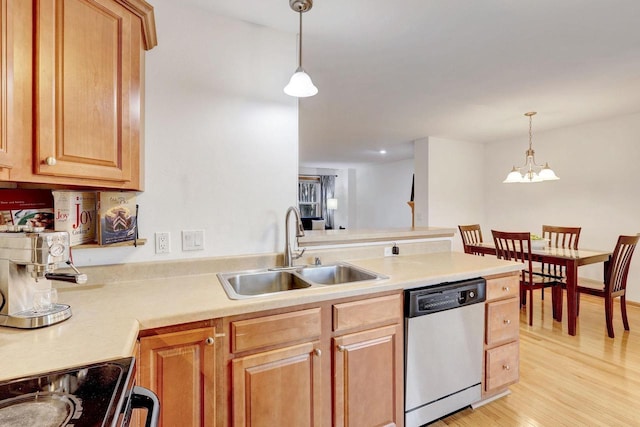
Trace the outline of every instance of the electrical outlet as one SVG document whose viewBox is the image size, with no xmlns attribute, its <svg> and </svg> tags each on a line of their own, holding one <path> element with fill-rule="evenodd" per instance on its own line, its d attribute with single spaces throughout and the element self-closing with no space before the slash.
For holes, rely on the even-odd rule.
<svg viewBox="0 0 640 427">
<path fill-rule="evenodd" d="M 394 255 L 393 254 L 392 251 L 392 247 L 385 247 L 384 250 L 384 255 L 385 257 Z"/>
<path fill-rule="evenodd" d="M 157 254 L 166 253 L 170 253 L 170 232 L 155 232 L 155 253 Z"/>
</svg>

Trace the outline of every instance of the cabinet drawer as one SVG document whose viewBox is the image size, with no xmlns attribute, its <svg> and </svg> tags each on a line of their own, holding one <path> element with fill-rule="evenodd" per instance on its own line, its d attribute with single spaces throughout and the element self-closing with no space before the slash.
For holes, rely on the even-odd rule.
<svg viewBox="0 0 640 427">
<path fill-rule="evenodd" d="M 486 319 L 487 323 L 486 328 L 486 345 L 491 346 L 503 342 L 512 341 L 517 339 L 519 334 L 519 301 L 516 297 L 508 299 L 491 302 L 486 304 Z"/>
<path fill-rule="evenodd" d="M 314 308 L 305 310 L 238 321 L 231 322 L 231 351 L 235 353 L 255 349 L 307 339 L 317 339 L 321 333 L 321 308 Z"/>
<path fill-rule="evenodd" d="M 486 351 L 485 391 L 491 391 L 496 390 L 516 382 L 519 378 L 519 342 L 514 342 L 491 349 Z"/>
<path fill-rule="evenodd" d="M 519 292 L 519 275 L 514 275 L 512 276 L 504 277 L 487 280 L 486 289 L 486 298 L 488 301 L 508 297 L 517 296 Z"/>
<path fill-rule="evenodd" d="M 397 294 L 338 304 L 333 305 L 333 331 L 341 331 L 372 324 L 393 323 L 397 323 L 401 321 L 402 315 L 402 294 Z"/>
</svg>

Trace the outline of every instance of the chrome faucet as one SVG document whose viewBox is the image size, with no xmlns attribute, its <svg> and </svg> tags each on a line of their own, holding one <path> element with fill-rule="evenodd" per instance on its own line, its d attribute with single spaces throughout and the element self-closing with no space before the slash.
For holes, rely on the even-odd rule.
<svg viewBox="0 0 640 427">
<path fill-rule="evenodd" d="M 299 211 L 296 207 L 292 206 L 287 209 L 285 220 L 285 239 L 284 262 L 284 268 L 293 267 L 293 260 L 300 258 L 304 254 L 305 248 L 300 252 L 292 251 L 291 247 L 289 229 L 289 219 L 292 212 L 295 214 L 297 232 L 296 230 L 296 237 L 304 237 L 304 231 L 300 217 Z"/>
</svg>

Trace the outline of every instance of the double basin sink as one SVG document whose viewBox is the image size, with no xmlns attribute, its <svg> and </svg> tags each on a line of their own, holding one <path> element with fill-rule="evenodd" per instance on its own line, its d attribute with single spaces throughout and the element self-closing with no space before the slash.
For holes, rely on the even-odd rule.
<svg viewBox="0 0 640 427">
<path fill-rule="evenodd" d="M 218 277 L 230 299 L 242 299 L 268 295 L 280 292 L 293 291 L 312 287 L 351 283 L 355 282 L 386 279 L 389 277 L 345 263 L 334 263 L 334 264 L 263 270 L 256 270 L 240 272 L 219 273 Z"/>
</svg>

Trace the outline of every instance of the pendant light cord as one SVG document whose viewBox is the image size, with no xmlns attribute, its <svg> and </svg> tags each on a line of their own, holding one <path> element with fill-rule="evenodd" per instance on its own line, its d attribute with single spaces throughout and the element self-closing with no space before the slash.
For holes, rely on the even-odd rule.
<svg viewBox="0 0 640 427">
<path fill-rule="evenodd" d="M 302 10 L 301 10 L 297 13 L 299 13 L 299 43 L 298 50 L 299 68 L 302 68 Z"/>
</svg>

